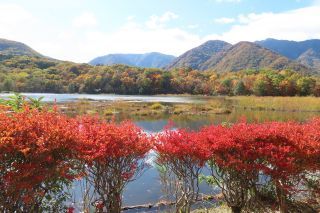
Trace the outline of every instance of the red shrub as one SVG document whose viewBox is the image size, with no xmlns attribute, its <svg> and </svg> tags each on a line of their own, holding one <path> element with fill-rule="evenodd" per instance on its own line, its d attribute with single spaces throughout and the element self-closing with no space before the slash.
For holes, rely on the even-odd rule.
<svg viewBox="0 0 320 213">
<path fill-rule="evenodd" d="M 150 138 L 140 129 L 130 122 L 123 122 L 119 124 L 105 122 L 98 119 L 86 117 L 80 120 L 79 130 L 82 139 L 81 146 L 78 147 L 79 154 L 88 166 L 89 180 L 94 187 L 95 191 L 99 196 L 99 207 L 96 211 L 121 212 L 122 194 L 125 185 L 142 172 L 145 166 L 145 156 L 150 150 L 152 146 Z"/>
<path fill-rule="evenodd" d="M 284 203 L 288 193 L 293 193 L 297 190 L 297 186 L 305 177 L 308 172 L 314 172 L 319 171 L 319 120 L 314 120 L 305 124 L 301 124 L 294 122 L 273 122 L 258 124 L 250 124 L 243 122 L 235 124 L 230 127 L 214 126 L 204 128 L 201 132 L 203 140 L 207 142 L 211 153 L 211 162 L 213 166 L 213 170 L 212 174 L 217 182 L 222 179 L 225 183 L 219 183 L 226 197 L 229 197 L 231 207 L 238 206 L 237 208 L 242 208 L 247 201 L 248 195 L 246 199 L 239 200 L 241 194 L 247 194 L 252 187 L 255 187 L 260 173 L 270 178 L 277 190 L 278 197 L 280 204 L 284 208 Z M 236 193 L 229 187 L 233 187 L 237 184 L 238 193 Z"/>
<path fill-rule="evenodd" d="M 190 212 L 191 205 L 194 203 L 198 196 L 199 190 L 199 176 L 202 168 L 208 159 L 209 155 L 206 145 L 203 141 L 199 140 L 199 134 L 195 132 L 189 132 L 181 129 L 176 131 L 170 131 L 168 130 L 158 135 L 158 139 L 155 146 L 158 156 L 157 162 L 168 171 L 172 172 L 176 178 L 174 185 L 176 185 L 175 193 L 176 205 L 177 212 Z"/>
<path fill-rule="evenodd" d="M 0 207 L 4 209 L 22 209 L 27 212 L 27 208 L 31 208 L 35 211 L 40 205 L 45 195 L 52 192 L 53 186 L 58 186 L 73 179 L 75 174 L 75 163 L 71 160 L 75 154 L 75 149 L 77 142 L 77 132 L 73 131 L 76 124 L 73 120 L 54 112 L 40 112 L 36 110 L 30 110 L 26 109 L 26 111 L 9 114 L 4 112 L 0 112 L 0 171 L 1 181 L 0 186 L 1 190 Z"/>
</svg>

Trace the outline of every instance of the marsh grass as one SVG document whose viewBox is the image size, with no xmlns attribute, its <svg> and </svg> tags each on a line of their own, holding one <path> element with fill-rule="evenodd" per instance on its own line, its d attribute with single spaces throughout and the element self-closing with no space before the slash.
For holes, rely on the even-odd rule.
<svg viewBox="0 0 320 213">
<path fill-rule="evenodd" d="M 74 103 L 61 104 L 59 107 L 68 113 L 79 114 L 96 114 L 101 116 L 110 117 L 120 114 L 129 118 L 134 117 L 138 117 L 155 116 L 173 114 L 177 115 L 184 114 L 196 115 L 207 114 L 214 114 L 231 113 L 230 109 L 226 108 L 220 100 L 210 100 L 205 103 L 153 103 L 137 102 L 117 101 L 97 102 L 91 101 L 82 100 Z"/>
<path fill-rule="evenodd" d="M 109 119 L 113 118 L 114 116 L 129 119 L 135 118 L 160 117 L 176 115 L 206 115 L 206 116 L 218 114 L 229 114 L 233 112 L 233 114 L 249 112 L 253 110 L 256 111 L 261 111 L 261 113 L 268 113 L 268 116 L 272 116 L 272 112 L 320 112 L 320 98 L 312 97 L 266 97 L 244 96 L 237 97 L 208 97 L 207 102 L 195 103 L 155 103 L 119 101 L 94 101 L 82 100 L 77 102 L 67 103 L 61 103 L 57 105 L 62 111 L 70 115 L 75 115 L 94 114 L 105 117 Z"/>
<path fill-rule="evenodd" d="M 230 97 L 226 98 L 233 101 L 233 106 L 237 108 L 241 108 L 251 110 L 259 110 L 264 111 L 262 110 L 287 111 L 298 111 L 302 112 L 305 111 L 316 112 L 320 112 L 320 98 L 314 97 L 266 97 L 244 96 L 239 96 L 237 97 Z"/>
<path fill-rule="evenodd" d="M 160 110 L 164 108 L 165 106 L 159 103 L 155 103 L 151 105 L 151 109 L 156 110 Z"/>
</svg>

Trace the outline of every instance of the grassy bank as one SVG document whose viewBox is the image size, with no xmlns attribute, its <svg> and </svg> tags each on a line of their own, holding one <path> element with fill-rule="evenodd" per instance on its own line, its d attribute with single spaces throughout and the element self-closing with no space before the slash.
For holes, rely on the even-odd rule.
<svg viewBox="0 0 320 213">
<path fill-rule="evenodd" d="M 237 96 L 235 97 L 229 97 L 225 98 L 232 101 L 234 107 L 239 108 L 255 110 L 269 110 L 290 111 L 307 111 L 320 112 L 320 98 L 314 97 L 266 97 L 244 96 Z"/>
</svg>

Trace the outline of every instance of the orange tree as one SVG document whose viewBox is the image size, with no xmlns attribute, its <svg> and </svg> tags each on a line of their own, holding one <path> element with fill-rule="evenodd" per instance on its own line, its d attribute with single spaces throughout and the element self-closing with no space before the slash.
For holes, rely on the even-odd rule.
<svg viewBox="0 0 320 213">
<path fill-rule="evenodd" d="M 14 113 L 9 113 L 3 109 L 0 113 L 0 177 L 1 181 L 0 186 L 0 210 L 4 212 L 12 212 L 16 211 L 29 212 L 54 211 L 60 211 L 66 198 L 64 191 L 64 187 L 72 182 L 73 178 L 77 175 L 77 165 L 74 160 L 75 152 L 75 147 L 77 143 L 77 132 L 73 131 L 76 124 L 75 120 L 66 117 L 55 112 L 32 110 L 25 108 L 25 110 Z"/>
<path fill-rule="evenodd" d="M 145 159 L 146 154 L 151 150 L 151 142 L 150 138 L 131 122 L 124 122 L 119 124 L 113 123 L 108 123 L 95 118 L 80 118 L 80 123 L 79 130 L 82 140 L 81 144 L 78 148 L 78 152 L 86 165 L 88 180 L 94 187 L 94 192 L 98 197 L 95 203 L 96 205 L 97 212 L 109 212 L 116 213 L 121 211 L 122 195 L 124 188 L 127 184 L 141 174 L 146 166 Z"/>
<path fill-rule="evenodd" d="M 202 168 L 208 158 L 208 153 L 205 144 L 200 141 L 196 132 L 189 132 L 180 128 L 180 130 L 172 131 L 167 130 L 158 135 L 157 141 L 155 145 L 155 149 L 158 156 L 157 163 L 173 173 L 177 180 L 175 184 L 176 186 L 174 198 L 175 198 L 176 208 L 177 212 L 191 212 L 191 205 L 197 200 L 199 193 L 199 176 Z"/>
</svg>

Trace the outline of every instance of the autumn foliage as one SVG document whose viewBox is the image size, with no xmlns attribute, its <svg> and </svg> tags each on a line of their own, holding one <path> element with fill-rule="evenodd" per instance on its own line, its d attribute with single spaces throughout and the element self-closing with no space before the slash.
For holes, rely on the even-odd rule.
<svg viewBox="0 0 320 213">
<path fill-rule="evenodd" d="M 190 169 L 190 162 L 194 162 L 200 165 L 207 160 L 207 165 L 211 170 L 211 179 L 221 190 L 226 202 L 234 212 L 240 212 L 245 208 L 259 208 L 258 204 L 264 205 L 262 198 L 267 187 L 271 187 L 274 191 L 275 195 L 275 201 L 282 212 L 288 212 L 288 203 L 294 199 L 294 195 L 301 191 L 305 191 L 306 181 L 310 175 L 319 174 L 320 169 L 319 164 L 320 138 L 319 119 L 315 119 L 303 124 L 295 122 L 268 122 L 260 124 L 250 124 L 245 122 L 241 122 L 231 125 L 221 125 L 205 127 L 198 132 L 186 134 L 184 129 L 165 134 L 159 138 L 161 142 L 157 149 L 160 161 L 169 161 L 169 164 L 179 165 L 179 170 L 184 171 Z M 184 158 L 193 159 L 190 161 L 181 162 Z M 314 195 L 320 188 L 314 187 Z"/>
<path fill-rule="evenodd" d="M 198 197 L 199 193 L 199 175 L 201 174 L 201 170 L 204 166 L 209 157 L 209 153 L 204 143 L 200 141 L 196 132 L 191 132 L 181 129 L 182 130 L 173 131 L 167 130 L 158 135 L 157 141 L 155 145 L 155 149 L 158 154 L 157 163 L 163 167 L 166 171 L 170 171 L 179 180 L 176 185 L 174 197 L 175 198 L 176 208 L 177 212 L 190 212 L 191 206 Z"/>
<path fill-rule="evenodd" d="M 0 176 L 1 180 L 0 187 L 0 207 L 1 211 L 13 212 L 18 209 L 25 211 L 43 211 L 41 205 L 44 199 L 53 193 L 64 184 L 69 182 L 77 175 L 76 166 L 71 159 L 75 157 L 75 148 L 77 141 L 77 134 L 73 130 L 76 123 L 73 119 L 70 119 L 55 112 L 40 112 L 37 110 L 31 110 L 27 108 L 22 112 L 16 113 L 8 113 L 5 111 L 0 111 Z"/>
<path fill-rule="evenodd" d="M 151 139 L 131 122 L 124 122 L 120 124 L 106 122 L 95 118 L 70 118 L 57 112 L 31 110 L 26 106 L 24 110 L 17 112 L 10 112 L 5 106 L 0 113 L 0 211 L 11 212 L 18 210 L 26 212 L 60 211 L 66 199 L 64 188 L 69 185 L 75 180 L 81 178 L 88 178 L 98 195 L 97 206 L 97 211 L 117 212 L 121 210 L 122 193 L 125 185 L 145 169 L 144 157 L 151 148 Z M 61 203 L 55 205 L 60 209 L 55 209 L 52 202 L 57 200 L 56 195 L 62 195 Z M 51 203 L 48 207 L 44 203 Z"/>
<path fill-rule="evenodd" d="M 123 122 L 120 124 L 104 122 L 96 118 L 87 117 L 80 120 L 79 125 L 81 138 L 81 142 L 79 148 L 79 153 L 84 162 L 87 166 L 88 180 L 94 187 L 95 192 L 98 196 L 98 200 L 96 200 L 96 206 L 97 212 L 112 212 L 116 213 L 121 211 L 122 197 L 122 193 L 126 184 L 131 181 L 141 173 L 146 166 L 145 161 L 145 157 L 152 147 L 151 138 L 146 135 L 142 130 L 130 122 Z"/>
</svg>

